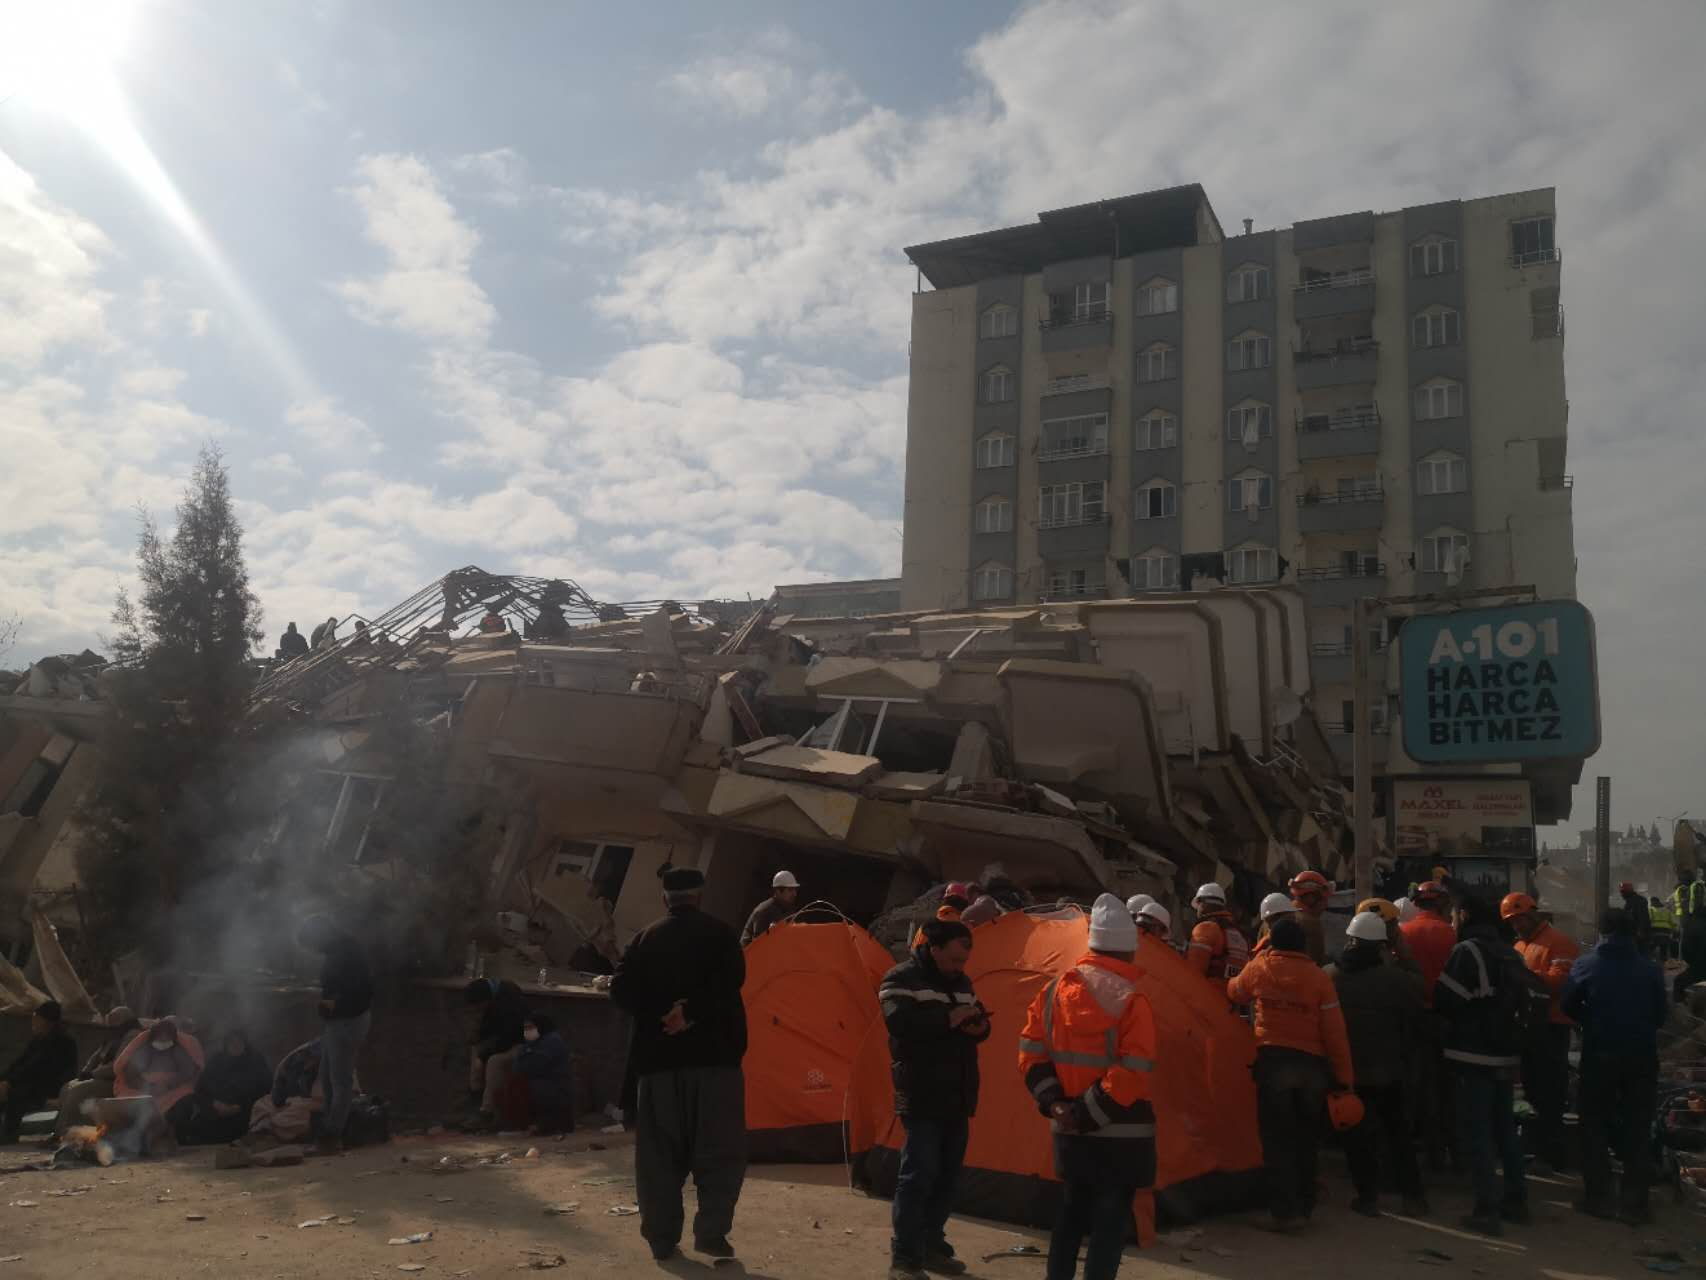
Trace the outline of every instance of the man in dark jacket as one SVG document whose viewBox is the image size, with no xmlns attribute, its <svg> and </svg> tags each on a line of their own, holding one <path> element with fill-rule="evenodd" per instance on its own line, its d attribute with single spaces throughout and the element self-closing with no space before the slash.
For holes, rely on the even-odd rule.
<svg viewBox="0 0 1706 1280">
<path fill-rule="evenodd" d="M 304 923 L 300 935 L 305 946 L 323 954 L 319 1008 L 323 1022 L 321 1041 L 320 1083 L 325 1097 L 319 1148 L 323 1154 L 335 1154 L 342 1149 L 342 1136 L 354 1098 L 357 1052 L 370 1028 L 374 989 L 370 969 L 360 945 L 325 916 L 316 916 Z"/>
<path fill-rule="evenodd" d="M 742 1061 L 748 1044 L 741 990 L 745 976 L 744 958 L 734 929 L 699 910 L 705 876 L 694 868 L 672 868 L 661 877 L 668 915 L 643 929 L 631 940 L 611 980 L 610 995 L 634 1020 L 630 1066 L 637 1078 L 635 1168 L 642 1233 L 658 1261 L 676 1254 L 683 1227 L 682 1187 L 691 1171 L 698 1194 L 693 1246 L 713 1258 L 732 1258 L 735 1253 L 727 1238 L 744 1178 L 746 1147 Z"/>
<path fill-rule="evenodd" d="M 1545 1022 L 1551 993 L 1533 978 L 1520 956 L 1499 934 L 1497 911 L 1486 900 L 1467 895 L 1458 902 L 1454 914 L 1458 939 L 1435 986 L 1435 1007 L 1445 1022 L 1445 1063 L 1452 1073 L 1460 1145 L 1471 1167 L 1475 1209 L 1463 1223 L 1468 1229 L 1495 1236 L 1501 1234 L 1501 1221 L 1526 1224 L 1529 1220 L 1523 1153 L 1514 1118 L 1514 1084 L 1522 1059 L 1521 1029 L 1524 1017 L 1535 1026 Z M 1495 1168 L 1503 1167 L 1503 1194 Z M 1519 1004 L 1532 1002 L 1519 1017 Z"/>
<path fill-rule="evenodd" d="M 964 971 L 972 948 L 972 931 L 958 921 L 935 919 L 922 925 L 923 941 L 908 960 L 892 968 L 882 980 L 878 995 L 889 1037 L 895 1109 L 907 1132 L 892 1207 L 891 1280 L 918 1280 L 924 1270 L 954 1276 L 966 1270 L 944 1238 L 980 1088 L 977 1047 L 990 1033 L 989 1019 Z"/>
<path fill-rule="evenodd" d="M 529 1014 L 524 1025 L 523 1042 L 514 1061 L 514 1073 L 527 1083 L 530 1118 L 536 1130 L 543 1134 L 565 1133 L 574 1130 L 574 1096 L 570 1049 L 551 1018 L 542 1011 Z"/>
<path fill-rule="evenodd" d="M 1356 1194 L 1351 1207 L 1365 1216 L 1379 1216 L 1380 1149 L 1384 1144 L 1408 1215 L 1421 1216 L 1428 1212 L 1412 1138 L 1406 1083 L 1410 1061 L 1421 1045 L 1420 1025 L 1425 1014 L 1421 973 L 1401 967 L 1388 954 L 1390 934 L 1377 911 L 1358 912 L 1347 927 L 1347 943 L 1338 964 L 1329 967 L 1337 990 L 1351 1048 L 1356 1092 L 1364 1104 L 1364 1121 L 1345 1135 L 1346 1153 Z"/>
<path fill-rule="evenodd" d="M 287 661 L 309 653 L 309 641 L 297 629 L 296 623 L 293 621 L 288 623 L 286 630 L 280 636 L 276 655 L 281 659 Z"/>
<path fill-rule="evenodd" d="M 243 1029 L 235 1028 L 227 1031 L 220 1049 L 208 1058 L 198 1078 L 189 1108 L 175 1122 L 177 1140 L 184 1145 L 211 1145 L 235 1142 L 248 1132 L 253 1105 L 272 1090 L 273 1072 Z"/>
<path fill-rule="evenodd" d="M 1636 891 L 1632 881 L 1623 881 L 1618 888 L 1632 927 L 1635 946 L 1642 954 L 1648 954 L 1652 943 L 1651 920 L 1646 897 Z"/>
<path fill-rule="evenodd" d="M 1633 923 L 1626 912 L 1615 908 L 1606 910 L 1600 922 L 1601 940 L 1594 950 L 1576 959 L 1560 999 L 1565 1012 L 1581 1025 L 1583 1042 L 1580 1078 L 1580 1109 L 1585 1197 L 1578 1209 L 1603 1218 L 1620 1217 L 1633 1226 L 1651 1221 L 1648 1205 L 1651 1148 L 1650 1137 L 1656 1104 L 1657 1031 L 1665 1023 L 1669 1008 L 1661 970 L 1637 950 Z M 1624 1169 L 1620 1208 L 1614 1195 L 1608 1147 L 1615 1145 Z"/>
<path fill-rule="evenodd" d="M 77 1054 L 75 1042 L 62 1025 L 61 1007 L 56 1001 L 46 1000 L 31 1015 L 31 1038 L 0 1078 L 0 1143 L 17 1140 L 23 1116 L 40 1109 L 55 1097 L 76 1072 Z"/>
<path fill-rule="evenodd" d="M 497 1099 L 508 1082 L 516 1053 L 523 1040 L 523 1030 L 528 1011 L 527 999 L 516 983 L 506 979 L 475 978 L 466 985 L 464 993 L 467 1004 L 481 1011 L 479 1021 L 471 1037 L 469 1093 L 471 1106 L 477 1102 L 477 1112 L 465 1127 L 473 1129 L 497 1128 Z"/>
</svg>

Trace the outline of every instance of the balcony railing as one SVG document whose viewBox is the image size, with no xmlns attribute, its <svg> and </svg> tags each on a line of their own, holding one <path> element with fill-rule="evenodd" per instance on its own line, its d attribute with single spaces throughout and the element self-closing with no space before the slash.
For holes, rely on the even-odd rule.
<svg viewBox="0 0 1706 1280">
<path fill-rule="evenodd" d="M 1040 594 L 1044 603 L 1063 600 L 1104 597 L 1107 593 L 1106 583 L 1083 583 L 1085 584 L 1049 586 Z"/>
<path fill-rule="evenodd" d="M 1534 249 L 1512 254 L 1508 261 L 1513 268 L 1521 268 L 1549 263 L 1561 262 L 1561 250 L 1554 248 Z"/>
<path fill-rule="evenodd" d="M 1335 360 L 1343 357 L 1378 352 L 1379 342 L 1371 337 L 1358 337 L 1343 340 L 1329 347 L 1319 348 L 1301 348 L 1293 350 L 1295 363 L 1306 363 L 1318 361 Z"/>
<path fill-rule="evenodd" d="M 1079 515 L 1054 518 L 1039 518 L 1036 527 L 1040 530 L 1058 529 L 1102 524 L 1108 522 L 1108 515 L 1104 512 L 1090 515 Z"/>
<path fill-rule="evenodd" d="M 1043 385 L 1042 394 L 1046 396 L 1089 390 L 1107 389 L 1111 382 L 1106 374 L 1074 374 L 1050 379 Z"/>
<path fill-rule="evenodd" d="M 1335 272 L 1307 280 L 1294 287 L 1294 292 L 1302 294 L 1334 289 L 1353 287 L 1373 283 L 1375 278 L 1373 268 L 1362 267 Z"/>
<path fill-rule="evenodd" d="M 1344 430 L 1378 426 L 1382 423 L 1378 406 L 1362 410 L 1346 411 L 1329 414 L 1299 414 L 1297 420 L 1298 429 L 1304 433 Z"/>
<path fill-rule="evenodd" d="M 1322 493 L 1308 492 L 1298 495 L 1297 506 L 1307 506 L 1384 501 L 1384 490 L 1377 485 L 1358 486 L 1354 489 Z"/>
<path fill-rule="evenodd" d="M 1559 308 L 1532 314 L 1532 339 L 1562 338 L 1565 333 L 1564 308 Z"/>
<path fill-rule="evenodd" d="M 1331 567 L 1298 569 L 1296 575 L 1299 582 L 1338 580 L 1342 579 L 1384 577 L 1386 573 L 1386 565 L 1381 562 L 1364 561 L 1354 566 L 1339 565 Z"/>
<path fill-rule="evenodd" d="M 1310 647 L 1311 655 L 1319 657 L 1353 657 L 1353 646 L 1351 642 L 1330 642 L 1312 643 Z M 1388 645 L 1371 643 L 1368 649 L 1369 654 L 1381 654 L 1386 652 Z"/>
<path fill-rule="evenodd" d="M 1573 488 L 1573 476 L 1567 475 L 1541 475 L 1539 479 L 1538 486 L 1541 491 L 1558 491 L 1569 490 Z"/>
<path fill-rule="evenodd" d="M 1113 312 L 1110 304 L 1097 304 L 1070 312 L 1053 313 L 1041 319 L 1040 328 L 1047 330 L 1107 322 L 1112 319 Z"/>
<path fill-rule="evenodd" d="M 1053 447 L 1046 447 L 1039 450 L 1038 457 L 1040 461 L 1054 461 L 1105 455 L 1109 453 L 1109 446 L 1106 440 L 1094 442 L 1074 442 Z"/>
</svg>

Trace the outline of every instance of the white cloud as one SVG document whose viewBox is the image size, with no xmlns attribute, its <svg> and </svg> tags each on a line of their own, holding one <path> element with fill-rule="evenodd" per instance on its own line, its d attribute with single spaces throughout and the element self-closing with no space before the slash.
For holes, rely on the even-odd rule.
<svg viewBox="0 0 1706 1280">
<path fill-rule="evenodd" d="M 97 226 L 48 200 L 34 179 L 8 156 L 0 152 L 0 370 L 27 370 L 39 367 L 51 353 L 73 344 L 86 349 L 104 349 L 111 344 L 103 311 L 109 296 L 95 286 L 95 278 L 102 259 L 110 252 L 111 246 Z"/>
<path fill-rule="evenodd" d="M 763 32 L 751 47 L 738 52 L 706 55 L 664 77 L 664 87 L 694 113 L 728 117 L 744 121 L 771 114 L 785 115 L 789 127 L 817 125 L 829 116 L 856 108 L 865 102 L 852 80 L 840 70 L 811 65 L 819 61 L 816 53 L 781 29 Z"/>
<path fill-rule="evenodd" d="M 508 146 L 462 156 L 453 163 L 454 168 L 478 184 L 478 195 L 497 205 L 514 208 L 527 200 L 533 192 L 526 159 L 519 152 Z"/>
<path fill-rule="evenodd" d="M 356 453 L 378 454 L 384 447 L 376 432 L 362 420 L 340 409 L 331 397 L 320 397 L 309 401 L 298 402 L 287 409 L 285 416 L 286 424 L 316 448 L 346 457 Z"/>
<path fill-rule="evenodd" d="M 361 180 L 352 193 L 363 214 L 367 238 L 385 252 L 390 267 L 378 276 L 342 281 L 335 287 L 355 316 L 369 324 L 391 326 L 427 339 L 478 343 L 486 337 L 495 315 L 491 301 L 471 276 L 470 262 L 481 237 L 458 217 L 430 168 L 415 155 L 384 154 L 365 157 L 357 168 Z"/>
</svg>

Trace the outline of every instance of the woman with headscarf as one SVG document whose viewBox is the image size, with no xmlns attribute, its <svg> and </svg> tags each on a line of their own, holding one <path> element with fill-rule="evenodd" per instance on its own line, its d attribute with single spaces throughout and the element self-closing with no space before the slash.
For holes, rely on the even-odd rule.
<svg viewBox="0 0 1706 1280">
<path fill-rule="evenodd" d="M 514 1063 L 514 1073 L 526 1083 L 529 1115 L 540 1133 L 570 1132 L 574 1129 L 572 1072 L 568 1047 L 549 1015 L 536 1011 L 527 1016 L 523 1030 L 524 1039 Z"/>
<path fill-rule="evenodd" d="M 188 1110 L 180 1115 L 175 1127 L 178 1140 L 185 1145 L 221 1144 L 236 1141 L 247 1132 L 255 1102 L 270 1092 L 273 1080 L 270 1068 L 241 1028 L 228 1029 L 219 1050 L 210 1057 L 195 1086 Z"/>
<path fill-rule="evenodd" d="M 149 1099 L 153 1107 L 141 1117 L 148 1137 L 160 1132 L 162 1126 L 170 1132 L 189 1105 L 206 1059 L 197 1037 L 181 1029 L 173 1017 L 164 1017 L 137 1034 L 115 1061 L 115 1099 Z"/>
</svg>

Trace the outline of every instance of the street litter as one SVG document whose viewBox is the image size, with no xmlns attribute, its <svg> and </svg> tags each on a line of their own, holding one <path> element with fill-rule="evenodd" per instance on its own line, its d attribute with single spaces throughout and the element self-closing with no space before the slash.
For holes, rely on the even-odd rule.
<svg viewBox="0 0 1706 1280">
<path fill-rule="evenodd" d="M 1010 1257 L 1027 1257 L 1040 1256 L 1041 1252 L 1037 1246 L 1029 1244 L 1020 1244 L 982 1256 L 982 1261 L 989 1262 Z"/>
<path fill-rule="evenodd" d="M 205 1222 L 208 1218 L 203 1214 L 185 1214 L 185 1221 L 190 1222 Z"/>
<path fill-rule="evenodd" d="M 543 1270 L 554 1269 L 566 1264 L 566 1257 L 561 1254 L 547 1256 L 535 1257 L 521 1264 L 517 1269 Z"/>
<path fill-rule="evenodd" d="M 49 1194 L 55 1197 L 67 1197 L 85 1194 L 93 1190 L 93 1186 L 76 1186 L 72 1187 L 53 1190 Z"/>
<path fill-rule="evenodd" d="M 607 1211 L 608 1216 L 631 1216 L 636 1215 L 640 1212 L 637 1205 L 613 1205 Z"/>
<path fill-rule="evenodd" d="M 624 1127 L 620 1124 L 612 1124 L 614 1125 L 605 1126 L 600 1129 L 600 1133 L 606 1135 L 618 1135 L 624 1132 Z"/>
<path fill-rule="evenodd" d="M 400 1271 L 412 1273 L 425 1271 L 426 1267 L 423 1264 L 413 1263 L 401 1264 L 396 1268 Z"/>
<path fill-rule="evenodd" d="M 544 1212 L 549 1216 L 554 1215 L 559 1216 L 575 1214 L 579 1207 L 578 1202 L 569 1202 L 546 1206 Z"/>
<path fill-rule="evenodd" d="M 331 1223 L 335 1220 L 335 1215 L 327 1214 L 319 1217 L 307 1220 L 298 1224 L 297 1230 L 322 1227 Z"/>
<path fill-rule="evenodd" d="M 28 1208 L 39 1207 L 39 1202 L 31 1200 L 21 1200 L 10 1201 L 10 1207 Z"/>
<path fill-rule="evenodd" d="M 0 1264 L 21 1261 L 23 1260 L 23 1255 L 19 1254 L 0 1256 Z"/>
<path fill-rule="evenodd" d="M 580 1186 L 596 1187 L 614 1185 L 630 1182 L 632 1179 L 616 1176 L 602 1176 L 580 1180 Z"/>
<path fill-rule="evenodd" d="M 523 1159 L 536 1159 L 540 1157 L 540 1150 L 536 1147 L 530 1147 L 524 1154 Z"/>
<path fill-rule="evenodd" d="M 433 1231 L 416 1232 L 402 1237 L 395 1237 L 388 1240 L 388 1245 L 395 1246 L 413 1245 L 428 1242 L 433 1238 Z"/>
</svg>

